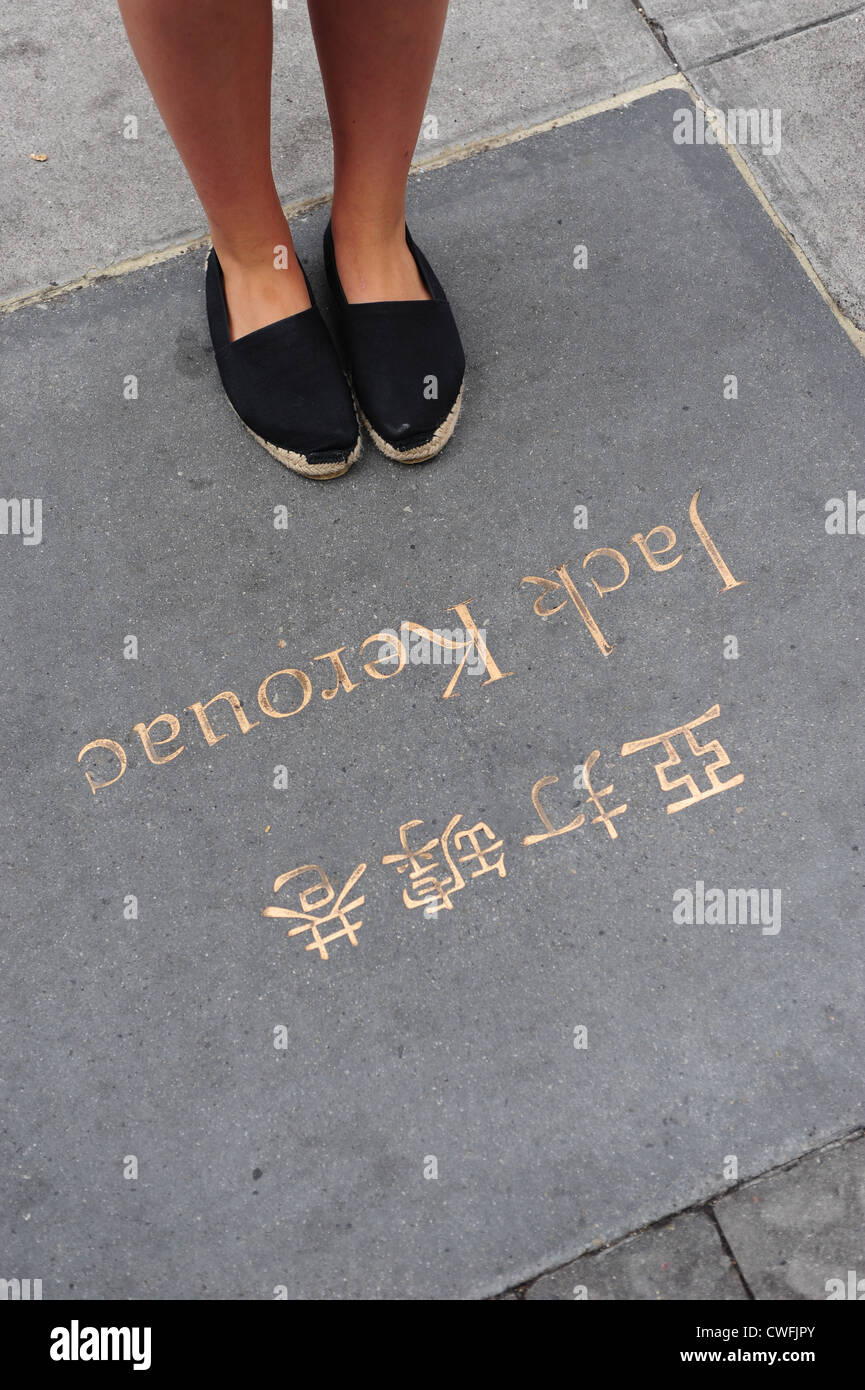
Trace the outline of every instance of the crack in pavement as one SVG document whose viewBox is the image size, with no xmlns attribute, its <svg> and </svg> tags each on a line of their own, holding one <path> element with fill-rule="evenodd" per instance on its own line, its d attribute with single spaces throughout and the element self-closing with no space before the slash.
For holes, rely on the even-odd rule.
<svg viewBox="0 0 865 1390">
<path fill-rule="evenodd" d="M 865 9 L 865 0 L 855 4 L 834 14 L 817 18 L 742 44 L 703 59 L 692 65 L 693 69 L 705 68 L 800 34 L 835 23 Z M 648 14 L 639 0 L 632 0 L 634 7 L 644 20 L 658 43 L 680 72 L 688 73 L 687 69 L 678 60 L 661 22 Z"/>
</svg>

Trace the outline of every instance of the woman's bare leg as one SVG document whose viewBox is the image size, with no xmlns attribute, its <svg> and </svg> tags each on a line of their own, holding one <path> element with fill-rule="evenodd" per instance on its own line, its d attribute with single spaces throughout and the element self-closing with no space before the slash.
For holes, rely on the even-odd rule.
<svg viewBox="0 0 865 1390">
<path fill-rule="evenodd" d="M 133 49 L 162 116 L 200 198 L 223 271 L 233 338 L 309 307 L 309 298 L 274 184 L 270 156 L 270 103 L 272 48 L 272 0 L 119 0 L 121 14 Z M 278 247 L 288 248 L 279 258 Z"/>
<path fill-rule="evenodd" d="M 339 275 L 348 299 L 353 302 L 427 298 L 404 235 L 406 178 L 420 129 L 445 20 L 448 0 L 307 0 L 329 111 L 334 143 L 334 190 L 332 225 Z"/>
</svg>

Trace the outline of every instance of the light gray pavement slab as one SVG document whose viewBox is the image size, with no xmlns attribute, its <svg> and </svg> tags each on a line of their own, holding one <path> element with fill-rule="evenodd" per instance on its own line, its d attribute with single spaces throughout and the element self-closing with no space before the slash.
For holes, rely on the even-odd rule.
<svg viewBox="0 0 865 1390">
<path fill-rule="evenodd" d="M 863 235 L 861 172 L 862 74 L 865 57 L 865 7 L 856 13 L 721 62 L 698 68 L 689 74 L 706 102 L 724 111 L 743 108 L 780 112 L 780 147 L 776 152 L 758 143 L 741 144 L 741 152 L 776 211 L 808 255 L 833 297 L 859 327 L 865 327 L 865 239 Z"/>
<path fill-rule="evenodd" d="M 748 1298 L 743 1285 L 723 1247 L 716 1226 L 703 1211 L 680 1214 L 662 1226 L 640 1233 L 607 1250 L 586 1256 L 535 1281 L 526 1292 L 525 1298 L 532 1301 L 573 1300 L 628 1300 L 632 1301 L 707 1300 L 733 1301 Z"/>
<path fill-rule="evenodd" d="M 847 1300 L 865 1297 L 865 1140 L 860 1138 L 804 1159 L 794 1167 L 745 1186 L 714 1204 L 715 1214 L 752 1293 L 759 1299 Z"/>
<path fill-rule="evenodd" d="M 477 1297 L 508 1288 L 718 1192 L 730 1154 L 746 1179 L 861 1124 L 861 985 L 861 535 L 827 535 L 825 501 L 859 487 L 865 435 L 865 366 L 723 149 L 673 144 L 674 91 L 424 175 L 411 186 L 411 225 L 451 293 L 470 361 L 464 421 L 439 461 L 403 471 L 369 451 L 343 481 L 316 486 L 285 471 L 248 438 L 221 395 L 207 340 L 199 253 L 12 314 L 3 324 L 2 496 L 44 498 L 42 544 L 0 536 L 6 602 L 0 754 L 6 774 L 3 1017 L 17 1022 L 3 1041 L 2 1245 L 9 1275 L 42 1277 L 46 1297 L 270 1298 L 282 1286 L 294 1297 Z M 437 917 L 403 905 L 404 878 L 382 861 L 411 819 L 432 839 L 458 814 L 502 837 L 505 869 L 473 877 Z M 454 605 L 468 599 L 503 677 L 486 685 L 464 670 L 456 699 L 442 700 L 448 668 L 413 664 L 387 682 L 362 672 L 359 643 L 404 619 L 454 629 Z M 338 889 L 365 862 L 359 944 L 335 940 L 327 961 L 262 914 L 278 874 L 319 863 Z M 710 713 L 701 737 L 719 739 L 742 783 L 669 814 L 655 747 L 623 756 L 622 747 Z M 781 892 L 781 926 L 676 923 L 673 894 L 697 885 Z M 584 798 L 572 775 L 594 749 L 616 839 L 601 820 L 541 843 L 530 791 L 540 778 L 553 825 L 570 824 Z M 614 650 L 604 657 L 573 602 L 545 621 L 531 610 L 559 600 L 519 581 L 563 563 Z M 255 693 L 265 675 L 292 666 L 309 674 L 310 705 L 283 723 L 258 710 Z M 130 763 L 120 782 L 92 795 L 76 759 L 95 737 L 121 739 Z M 184 752 L 165 766 L 150 764 L 132 727 L 169 711 L 180 720 Z M 235 689 L 257 726 L 242 735 L 225 703 L 210 709 L 223 740 L 208 747 L 189 705 Z M 673 569 L 652 573 L 632 537 L 663 524 L 675 530 Z M 729 589 L 688 519 L 698 489 L 700 515 L 738 587 Z M 323 210 L 296 224 L 300 252 L 316 274 Z M 322 700 L 336 647 L 357 687 Z M 696 787 L 711 791 L 705 765 L 678 738 Z M 127 636 L 138 636 L 138 660 L 122 657 Z"/>
<path fill-rule="evenodd" d="M 659 24 L 678 62 L 685 68 L 753 44 L 763 43 L 783 33 L 817 24 L 830 17 L 862 7 L 848 0 L 645 0 L 641 6 L 647 17 Z"/>
<path fill-rule="evenodd" d="M 3 234 L 0 300 L 75 279 L 91 270 L 205 233 L 203 214 L 130 51 L 116 6 L 108 0 L 83 0 L 71 7 L 36 0 L 4 18 L 0 63 L 4 137 L 0 146 Z M 628 0 L 593 0 L 586 11 L 575 11 L 569 1 L 527 9 L 517 0 L 453 0 L 428 108 L 429 116 L 417 150 L 418 157 L 550 118 L 671 73 L 672 66 Z M 299 0 L 274 9 L 273 159 L 277 185 L 284 200 L 292 203 L 327 192 L 331 178 L 330 133 L 306 8 Z M 126 138 L 127 116 L 137 120 L 136 139 Z M 46 162 L 33 162 L 33 153 L 48 155 Z"/>
</svg>

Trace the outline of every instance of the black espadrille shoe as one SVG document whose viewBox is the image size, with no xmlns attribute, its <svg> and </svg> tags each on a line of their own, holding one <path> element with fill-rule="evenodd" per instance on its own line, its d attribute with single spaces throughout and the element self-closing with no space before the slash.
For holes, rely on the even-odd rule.
<svg viewBox="0 0 865 1390">
<path fill-rule="evenodd" d="M 442 286 L 406 228 L 406 241 L 431 299 L 351 304 L 347 300 L 338 275 L 330 222 L 324 236 L 325 269 L 336 307 L 338 331 L 361 418 L 377 447 L 390 459 L 409 464 L 427 460 L 438 454 L 453 434 L 462 401 L 465 358 L 457 327 Z"/>
<path fill-rule="evenodd" d="M 343 475 L 361 454 L 361 438 L 351 392 L 332 340 L 309 290 L 312 307 L 231 341 L 222 271 L 215 250 L 210 251 L 206 272 L 206 298 L 209 327 L 219 373 L 229 401 L 246 428 L 268 452 L 290 469 L 310 478 L 328 479 Z"/>
</svg>

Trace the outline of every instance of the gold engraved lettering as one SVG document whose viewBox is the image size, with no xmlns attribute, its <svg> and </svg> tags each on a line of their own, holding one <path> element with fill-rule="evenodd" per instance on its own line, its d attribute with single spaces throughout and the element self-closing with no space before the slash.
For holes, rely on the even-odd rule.
<svg viewBox="0 0 865 1390">
<path fill-rule="evenodd" d="M 473 640 L 468 644 L 466 654 L 455 675 L 442 698 L 448 698 L 451 691 L 470 651 L 476 652 L 483 662 L 485 669 L 492 673 L 482 682 L 483 686 L 514 674 L 513 672 L 502 672 L 492 658 L 468 608 L 468 604 L 475 600 L 470 598 L 460 603 L 450 606 L 448 610 L 457 612 L 463 622 L 465 628 Z"/>
<path fill-rule="evenodd" d="M 111 739 L 97 739 L 90 742 L 81 749 L 77 760 L 79 764 L 86 753 L 92 748 L 105 748 L 116 756 L 120 764 L 120 769 L 114 778 L 101 782 L 94 781 L 92 774 L 86 771 L 85 776 L 94 796 L 97 790 L 111 785 L 121 778 L 126 769 L 127 763 L 127 755 L 122 745 Z"/>
<path fill-rule="evenodd" d="M 333 688 L 322 690 L 322 699 L 331 700 L 336 696 L 340 687 L 349 692 L 357 687 L 357 683 L 352 683 L 340 657 L 340 653 L 346 650 L 345 645 L 333 651 L 321 655 L 314 658 L 315 661 L 330 659 L 333 665 L 337 678 L 337 683 Z"/>
<path fill-rule="evenodd" d="M 215 735 L 206 711 L 218 700 L 227 700 L 231 707 L 241 731 L 245 733 L 258 726 L 261 721 L 249 722 L 238 697 L 233 691 L 227 690 L 218 694 L 205 703 L 195 702 L 186 708 L 195 714 L 209 746 L 213 746 L 227 736 L 226 734 Z"/>
<path fill-rule="evenodd" d="M 416 632 L 424 636 L 432 645 L 453 651 L 462 651 L 462 657 L 441 699 L 447 699 L 460 692 L 453 690 L 470 654 L 476 653 L 483 663 L 484 669 L 490 673 L 482 686 L 515 674 L 500 670 L 489 652 L 484 639 L 480 633 L 468 608 L 468 604 L 475 600 L 470 598 L 458 604 L 450 606 L 447 611 L 456 611 L 461 618 L 467 637 L 464 641 L 427 628 L 410 620 L 401 625 L 403 630 Z"/>
<path fill-rule="evenodd" d="M 720 592 L 725 592 L 731 589 L 747 583 L 747 581 L 737 581 L 734 577 L 724 561 L 716 545 L 709 535 L 704 524 L 697 513 L 697 503 L 700 493 L 699 488 L 691 500 L 689 507 L 689 516 L 695 531 L 713 563 L 725 582 Z"/>
<path fill-rule="evenodd" d="M 380 632 L 372 635 L 363 642 L 359 649 L 359 654 L 363 652 L 364 648 L 373 642 L 386 643 L 391 647 L 398 663 L 395 668 L 389 671 L 381 672 L 375 669 L 379 664 L 392 665 L 392 660 L 387 657 L 380 657 L 376 660 L 364 664 L 363 669 L 371 678 L 379 680 L 386 680 L 399 673 L 406 664 L 407 655 L 405 645 L 394 633 Z"/>
<path fill-rule="evenodd" d="M 466 840 L 472 848 L 464 854 L 458 854 L 458 861 L 462 866 L 477 861 L 478 867 L 471 872 L 471 879 L 476 878 L 490 872 L 497 872 L 500 877 L 507 876 L 503 854 L 493 863 L 488 862 L 488 857 L 503 847 L 503 840 L 495 835 L 486 823 L 478 822 L 474 827 L 457 833 L 453 838 L 458 852 Z M 484 846 L 477 844 L 481 833 L 489 843 Z"/>
<path fill-rule="evenodd" d="M 520 582 L 519 588 L 527 583 L 531 583 L 544 586 L 543 590 L 534 601 L 533 610 L 537 615 L 544 619 L 555 614 L 566 606 L 567 598 L 554 608 L 544 609 L 539 606 L 546 593 L 562 587 L 559 582 L 548 578 L 535 576 L 525 576 Z"/>
<path fill-rule="evenodd" d="M 533 786 L 531 795 L 533 804 L 539 817 L 546 828 L 546 833 L 540 833 L 524 836 L 522 843 L 527 846 L 568 833 L 582 826 L 586 820 L 582 811 L 571 823 L 560 829 L 556 829 L 553 825 L 540 802 L 539 793 L 543 787 L 557 783 L 559 779 L 557 776 L 546 776 L 539 779 Z"/>
<path fill-rule="evenodd" d="M 616 591 L 626 583 L 629 577 L 629 567 L 625 556 L 617 549 L 606 547 L 601 547 L 592 551 L 584 558 L 583 565 L 584 570 L 588 563 L 594 556 L 603 555 L 613 558 L 619 563 L 623 571 L 623 577 L 617 584 L 610 586 L 600 586 L 594 578 L 590 579 L 600 596 Z"/>
<path fill-rule="evenodd" d="M 451 895 L 463 889 L 466 881 L 456 864 L 449 844 L 450 836 L 461 818 L 461 813 L 453 816 L 441 837 L 435 837 L 417 849 L 410 848 L 407 837 L 409 831 L 424 824 L 422 820 L 416 819 L 401 825 L 399 833 L 402 852 L 387 854 L 382 857 L 382 865 L 396 864 L 399 875 L 408 872 L 408 882 L 415 895 L 411 894 L 408 886 L 403 888 L 403 900 L 406 907 L 433 907 L 437 910 L 452 909 Z M 442 852 L 448 872 L 444 875 L 433 872 L 441 866 L 435 855 L 437 848 Z"/>
<path fill-rule="evenodd" d="M 561 565 L 553 571 L 558 574 L 569 596 L 577 608 L 579 613 L 600 650 L 605 656 L 611 654 L 613 646 L 607 642 L 574 584 L 565 565 Z"/>
<path fill-rule="evenodd" d="M 297 919 L 298 924 L 287 931 L 290 937 L 310 930 L 312 938 L 306 945 L 307 950 L 318 949 L 321 959 L 328 960 L 327 944 L 345 935 L 353 946 L 358 945 L 356 933 L 362 925 L 362 920 L 351 922 L 348 914 L 363 905 L 365 898 L 364 893 L 346 904 L 345 900 L 365 871 L 368 864 L 360 863 L 356 867 L 337 896 L 329 879 L 320 866 L 313 864 L 302 866 L 279 876 L 274 882 L 273 891 L 278 892 L 288 882 L 301 875 L 314 873 L 318 880 L 299 890 L 300 911 L 270 905 L 264 909 L 262 915 L 267 918 Z M 339 923 L 338 929 L 322 937 L 320 929 L 330 922 Z"/>
<path fill-rule="evenodd" d="M 590 773 L 600 757 L 600 750 L 594 750 L 587 759 L 583 771 L 583 778 L 589 794 L 589 799 L 601 813 L 592 820 L 593 824 L 604 824 L 611 838 L 615 839 L 619 836 L 616 829 L 612 824 L 612 818 L 624 813 L 628 807 L 626 802 L 609 811 L 605 810 L 601 803 L 601 798 L 612 793 L 614 789 L 613 782 L 601 790 L 596 790 L 591 786 Z"/>
<path fill-rule="evenodd" d="M 435 837 L 414 850 L 408 843 L 408 832 L 424 823 L 418 819 L 402 824 L 399 833 L 402 851 L 383 855 L 382 864 L 396 865 L 398 874 L 407 874 L 407 885 L 403 889 L 403 902 L 407 908 L 423 907 L 434 912 L 453 907 L 451 896 L 465 888 L 466 879 L 459 866 L 478 863 L 469 876 L 473 879 L 494 871 L 501 877 L 507 877 L 503 853 L 492 863 L 489 857 L 502 849 L 503 840 L 495 835 L 486 823 L 479 822 L 469 829 L 453 833 L 462 818 L 462 812 L 452 817 L 441 837 Z M 445 859 L 446 873 L 434 872 L 442 867 L 437 852 Z M 471 848 L 464 853 L 459 852 L 466 840 Z M 488 843 L 481 845 L 478 838 L 482 835 Z"/>
<path fill-rule="evenodd" d="M 148 758 L 154 765 L 167 764 L 182 753 L 186 745 L 182 745 L 172 753 L 162 756 L 156 755 L 153 748 L 167 743 L 178 736 L 180 729 L 180 723 L 176 716 L 168 712 L 152 719 L 148 725 L 142 722 L 133 725 L 133 731 L 138 733 Z M 163 722 L 167 723 L 171 731 L 165 738 L 153 740 L 149 731 L 156 725 Z"/>
<path fill-rule="evenodd" d="M 662 524 L 652 528 L 647 534 L 637 533 L 630 538 L 639 548 L 652 571 L 657 572 L 668 570 L 677 565 L 682 558 L 681 553 L 673 559 L 665 563 L 660 562 L 656 557 L 669 551 L 676 543 L 676 534 L 669 526 Z M 655 550 L 650 548 L 649 542 L 656 533 L 660 533 L 667 539 L 667 544 Z"/>
<path fill-rule="evenodd" d="M 272 718 L 283 718 L 290 717 L 304 708 L 309 701 L 312 691 L 312 684 L 306 673 L 295 668 L 286 668 L 272 673 L 261 682 L 257 694 L 258 703 L 263 713 Z M 287 711 L 280 711 L 274 708 L 269 697 L 267 688 L 272 680 L 281 675 L 289 675 L 296 679 L 300 685 L 303 693 L 301 701 L 294 709 Z"/>
<path fill-rule="evenodd" d="M 668 815 L 742 783 L 745 775 L 740 773 L 723 783 L 716 774 L 719 768 L 730 766 L 731 760 L 719 740 L 714 739 L 701 746 L 692 732 L 695 728 L 719 716 L 721 708 L 716 703 L 705 714 L 662 734 L 626 743 L 622 746 L 621 753 L 623 757 L 662 743 L 668 758 L 654 766 L 662 790 L 668 791 L 686 787 L 691 795 L 665 807 Z M 696 756 L 714 755 L 714 761 L 704 765 L 703 770 L 710 785 L 708 790 L 701 791 L 693 777 L 686 773 L 677 778 L 667 777 L 668 770 L 680 765 L 682 760 L 673 744 L 673 739 L 680 735 L 684 736 L 689 749 Z"/>
<path fill-rule="evenodd" d="M 592 824 L 604 824 L 611 838 L 618 838 L 618 833 L 612 822 L 613 818 L 624 813 L 627 809 L 627 802 L 608 811 L 602 806 L 601 798 L 611 794 L 615 788 L 612 783 L 599 791 L 592 787 L 590 773 L 600 757 L 600 750 L 594 750 L 588 757 L 583 768 L 583 780 L 588 793 L 588 798 L 600 814 L 592 818 Z M 585 822 L 585 815 L 581 811 L 571 823 L 560 829 L 554 827 L 540 802 L 539 793 L 543 787 L 557 783 L 559 779 L 555 776 L 547 776 L 539 779 L 534 785 L 532 791 L 532 802 L 539 817 L 546 828 L 546 833 L 524 836 L 523 845 L 530 845 L 568 833 L 582 826 Z"/>
</svg>

